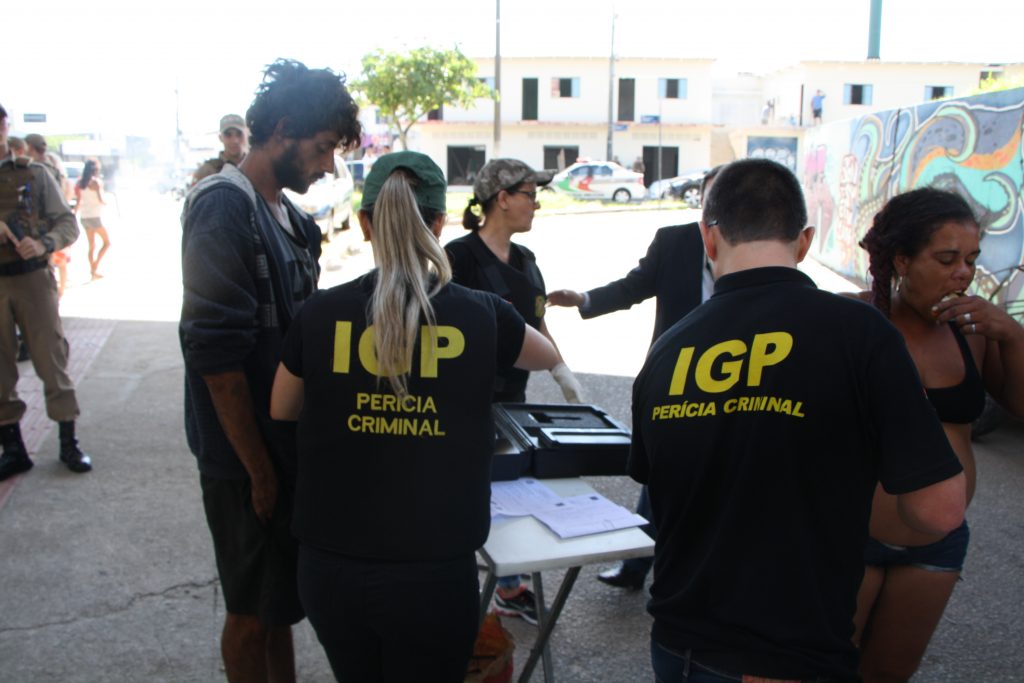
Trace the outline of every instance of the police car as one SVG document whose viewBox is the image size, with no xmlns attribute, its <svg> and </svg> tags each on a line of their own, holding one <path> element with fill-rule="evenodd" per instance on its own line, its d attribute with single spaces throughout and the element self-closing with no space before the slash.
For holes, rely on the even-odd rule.
<svg viewBox="0 0 1024 683">
<path fill-rule="evenodd" d="M 646 195 L 643 174 L 628 170 L 615 162 L 580 160 L 554 176 L 550 186 L 557 191 L 582 199 L 592 198 L 599 199 L 610 199 L 616 202 L 624 203 L 636 199 L 643 199 Z"/>
</svg>

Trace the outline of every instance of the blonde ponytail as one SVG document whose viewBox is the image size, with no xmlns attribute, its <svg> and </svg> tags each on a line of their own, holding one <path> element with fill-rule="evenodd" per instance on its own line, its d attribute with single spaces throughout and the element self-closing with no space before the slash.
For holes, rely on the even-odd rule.
<svg viewBox="0 0 1024 683">
<path fill-rule="evenodd" d="M 399 168 L 385 180 L 373 206 L 369 210 L 373 231 L 373 247 L 378 273 L 368 313 L 370 322 L 374 325 L 374 342 L 379 376 L 386 377 L 393 391 L 400 397 L 408 396 L 408 373 L 412 365 L 412 357 L 422 318 L 433 328 L 436 321 L 430 298 L 437 294 L 451 279 L 451 269 L 446 253 L 437 240 L 417 203 L 413 188 L 416 178 Z M 437 345 L 432 334 L 431 343 Z"/>
</svg>

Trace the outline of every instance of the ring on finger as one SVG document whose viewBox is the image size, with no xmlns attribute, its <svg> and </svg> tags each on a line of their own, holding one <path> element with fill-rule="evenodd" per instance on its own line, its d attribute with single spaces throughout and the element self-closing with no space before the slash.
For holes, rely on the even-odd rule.
<svg viewBox="0 0 1024 683">
<path fill-rule="evenodd" d="M 977 329 L 977 325 L 976 323 L 972 323 L 971 326 L 971 333 L 976 333 Z"/>
<path fill-rule="evenodd" d="M 964 320 L 967 324 L 971 322 L 971 314 L 972 313 L 968 312 L 964 314 Z"/>
</svg>

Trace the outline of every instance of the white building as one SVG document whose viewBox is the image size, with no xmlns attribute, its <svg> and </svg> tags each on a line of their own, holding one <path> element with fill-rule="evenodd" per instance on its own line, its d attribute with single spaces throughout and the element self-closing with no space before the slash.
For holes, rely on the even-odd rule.
<svg viewBox="0 0 1024 683">
<path fill-rule="evenodd" d="M 988 77 L 1013 77 L 1024 74 L 1024 64 L 994 65 L 978 63 L 919 63 L 867 60 L 851 62 L 829 61 L 806 61 L 764 77 L 764 98 L 775 101 L 775 122 L 809 126 L 812 122 L 811 99 L 819 89 L 824 94 L 822 123 L 861 116 L 872 111 L 893 109 L 937 99 L 967 96 L 978 88 L 980 81 Z"/>
<path fill-rule="evenodd" d="M 501 58 L 501 129 L 500 155 L 519 158 L 536 168 L 563 168 L 581 157 L 604 159 L 607 155 L 609 94 L 609 62 L 607 58 Z M 612 155 L 629 168 L 638 157 L 644 160 L 649 182 L 655 179 L 659 148 L 662 160 L 662 177 L 670 177 L 688 169 L 707 166 L 709 161 L 712 108 L 711 85 L 711 60 L 639 59 L 616 59 L 613 82 L 613 125 Z M 486 161 L 495 156 L 493 123 L 494 101 L 482 98 L 473 109 L 446 108 L 411 128 L 409 146 L 431 156 L 445 167 L 451 184 L 465 184 Z M 478 59 L 478 75 L 490 85 L 494 83 L 494 59 Z"/>
<path fill-rule="evenodd" d="M 713 74 L 714 59 L 617 58 L 610 80 L 608 57 L 503 57 L 501 63 L 501 137 L 497 151 L 494 140 L 494 101 L 485 98 L 469 109 L 447 107 L 415 125 L 409 133 L 408 146 L 432 156 L 446 171 L 450 184 L 468 184 L 481 166 L 496 155 L 516 157 L 536 168 L 562 169 L 580 157 L 604 160 L 608 155 L 609 81 L 612 85 L 612 158 L 631 168 L 637 159 L 644 161 L 646 183 L 748 156 L 767 155 L 795 167 L 804 129 L 812 124 L 811 99 L 819 89 L 824 93 L 823 123 L 859 116 L 869 112 L 917 104 L 935 98 L 966 96 L 978 87 L 980 80 L 993 74 L 1014 78 L 1024 74 L 1024 64 L 938 63 L 808 61 L 767 75 L 742 74 L 723 76 Z M 493 88 L 495 71 L 493 58 L 477 59 L 479 77 Z M 376 122 L 368 128 L 380 134 L 385 127 Z M 376 113 L 368 106 L 366 116 L 372 119 Z"/>
</svg>

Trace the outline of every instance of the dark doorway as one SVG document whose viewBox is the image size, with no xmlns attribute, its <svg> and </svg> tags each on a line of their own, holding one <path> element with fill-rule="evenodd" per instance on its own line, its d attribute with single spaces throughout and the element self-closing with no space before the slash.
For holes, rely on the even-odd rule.
<svg viewBox="0 0 1024 683">
<path fill-rule="evenodd" d="M 472 185 L 478 172 L 485 163 L 485 146 L 448 146 L 447 151 L 447 157 L 448 181 L 449 185 Z"/>
<path fill-rule="evenodd" d="M 617 121 L 635 121 L 635 79 L 631 78 L 619 78 L 618 112 Z"/>
<path fill-rule="evenodd" d="M 544 169 L 551 170 L 557 169 L 559 171 L 574 163 L 579 155 L 579 146 L 544 146 Z"/>
<path fill-rule="evenodd" d="M 643 160 L 645 167 L 644 184 L 649 187 L 653 182 L 663 179 L 674 177 L 678 175 L 679 151 L 678 147 L 672 147 L 664 146 L 660 147 L 661 157 L 660 174 L 658 163 L 658 146 L 643 146 Z"/>
<path fill-rule="evenodd" d="M 522 83 L 522 120 L 538 120 L 538 78 L 523 78 Z"/>
</svg>

